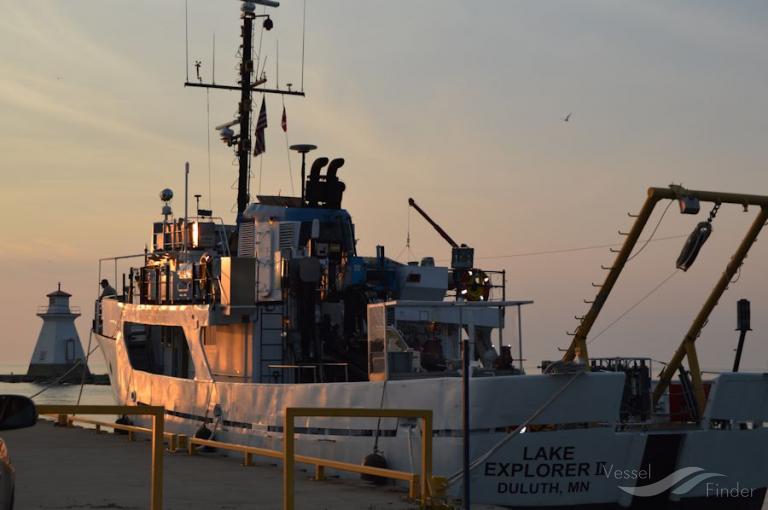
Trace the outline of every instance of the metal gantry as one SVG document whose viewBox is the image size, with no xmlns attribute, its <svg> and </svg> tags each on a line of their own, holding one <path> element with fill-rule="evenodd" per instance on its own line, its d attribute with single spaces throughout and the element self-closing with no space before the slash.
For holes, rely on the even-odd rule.
<svg viewBox="0 0 768 510">
<path fill-rule="evenodd" d="M 736 204 L 745 208 L 757 205 L 760 209 L 751 226 L 727 265 L 724 271 L 688 330 L 670 362 L 660 374 L 660 379 L 653 392 L 653 402 L 657 403 L 668 387 L 674 374 L 682 365 L 683 359 L 687 357 L 692 380 L 698 415 L 702 415 L 706 402 L 706 398 L 695 343 L 715 306 L 742 264 L 751 247 L 768 219 L 768 196 L 693 190 L 689 190 L 677 185 L 667 188 L 648 188 L 648 196 L 612 266 L 607 268 L 609 271 L 589 310 L 582 320 L 574 335 L 570 345 L 563 357 L 563 361 L 569 362 L 578 357 L 588 368 L 589 362 L 587 343 L 588 335 L 626 264 L 636 244 L 656 205 L 663 200 L 695 200 L 717 204 Z"/>
</svg>

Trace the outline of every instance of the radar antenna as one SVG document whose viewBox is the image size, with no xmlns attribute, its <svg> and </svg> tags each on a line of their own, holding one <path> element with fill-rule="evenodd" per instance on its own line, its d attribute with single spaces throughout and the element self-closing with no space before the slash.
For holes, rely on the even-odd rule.
<svg viewBox="0 0 768 510">
<path fill-rule="evenodd" d="M 259 87 L 267 80 L 252 81 L 254 71 L 253 52 L 253 23 L 256 18 L 264 18 L 263 26 L 265 30 L 272 30 L 274 23 L 268 14 L 255 14 L 256 4 L 268 7 L 278 7 L 280 3 L 270 0 L 243 0 L 241 8 L 241 14 L 242 24 L 241 29 L 242 47 L 240 67 L 240 78 L 239 85 L 222 85 L 211 83 L 185 81 L 184 86 L 240 91 L 240 101 L 237 119 L 221 127 L 221 137 L 229 145 L 234 147 L 239 162 L 238 179 L 237 212 L 237 223 L 241 222 L 243 213 L 249 202 L 248 182 L 252 142 L 250 130 L 252 107 L 252 92 L 259 92 L 265 94 L 275 94 L 301 96 L 305 96 L 304 91 L 294 91 L 289 89 L 273 88 L 267 88 Z M 231 127 L 239 124 L 239 134 L 235 134 Z"/>
</svg>

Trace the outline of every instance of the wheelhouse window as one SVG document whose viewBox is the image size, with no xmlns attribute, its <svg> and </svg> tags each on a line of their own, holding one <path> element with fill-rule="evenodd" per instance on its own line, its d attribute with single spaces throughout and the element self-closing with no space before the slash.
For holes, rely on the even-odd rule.
<svg viewBox="0 0 768 510">
<path fill-rule="evenodd" d="M 131 366 L 135 369 L 161 375 L 189 379 L 194 378 L 194 366 L 191 361 L 188 344 L 182 327 L 126 322 L 124 326 L 124 337 Z"/>
</svg>

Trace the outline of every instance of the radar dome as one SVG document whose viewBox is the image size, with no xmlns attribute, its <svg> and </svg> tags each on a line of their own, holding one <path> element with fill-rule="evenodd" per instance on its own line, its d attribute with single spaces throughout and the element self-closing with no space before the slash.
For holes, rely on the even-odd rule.
<svg viewBox="0 0 768 510">
<path fill-rule="evenodd" d="M 167 202 L 173 199 L 173 191 L 168 188 L 164 188 L 160 193 L 160 197 L 162 201 Z"/>
</svg>

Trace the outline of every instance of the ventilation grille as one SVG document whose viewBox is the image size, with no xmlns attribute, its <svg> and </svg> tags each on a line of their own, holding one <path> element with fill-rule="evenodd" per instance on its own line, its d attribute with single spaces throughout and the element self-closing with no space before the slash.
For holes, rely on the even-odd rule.
<svg viewBox="0 0 768 510">
<path fill-rule="evenodd" d="M 296 248 L 298 241 L 298 233 L 300 222 L 281 222 L 279 225 L 279 248 L 282 253 L 285 250 L 291 250 Z"/>
<path fill-rule="evenodd" d="M 255 222 L 249 222 L 239 224 L 238 251 L 237 255 L 240 257 L 251 257 L 255 256 Z"/>
<path fill-rule="evenodd" d="M 385 307 L 386 311 L 386 325 L 389 326 L 394 326 L 395 324 L 395 308 L 391 306 Z"/>
</svg>

